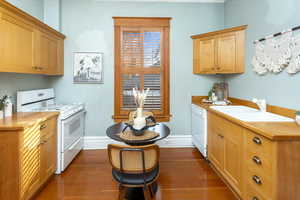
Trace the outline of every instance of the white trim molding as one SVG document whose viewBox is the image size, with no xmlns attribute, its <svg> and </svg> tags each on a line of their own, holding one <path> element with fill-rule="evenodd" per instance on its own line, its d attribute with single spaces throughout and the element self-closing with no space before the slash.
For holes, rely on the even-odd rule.
<svg viewBox="0 0 300 200">
<path fill-rule="evenodd" d="M 157 143 L 160 147 L 167 148 L 187 148 L 194 147 L 193 142 L 192 144 L 192 139 L 191 135 L 172 135 L 162 140 Z M 106 149 L 108 144 L 124 144 L 113 140 L 106 136 L 85 136 L 84 139 L 84 149 L 88 150 L 93 149 Z"/>
<path fill-rule="evenodd" d="M 227 1 L 225 0 L 96 0 L 94 1 L 103 2 L 156 2 L 173 3 L 224 3 Z"/>
</svg>

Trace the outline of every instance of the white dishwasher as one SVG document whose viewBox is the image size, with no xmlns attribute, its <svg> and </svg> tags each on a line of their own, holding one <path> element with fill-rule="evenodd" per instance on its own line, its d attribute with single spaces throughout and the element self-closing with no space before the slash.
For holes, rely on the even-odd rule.
<svg viewBox="0 0 300 200">
<path fill-rule="evenodd" d="M 192 142 L 205 158 L 207 158 L 207 111 L 204 109 L 194 104 L 191 104 L 192 122 L 191 124 L 192 128 Z"/>
</svg>

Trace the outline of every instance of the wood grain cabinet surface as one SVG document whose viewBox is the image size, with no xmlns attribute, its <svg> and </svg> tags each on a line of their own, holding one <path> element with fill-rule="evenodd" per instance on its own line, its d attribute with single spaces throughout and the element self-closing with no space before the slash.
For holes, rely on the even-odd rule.
<svg viewBox="0 0 300 200">
<path fill-rule="evenodd" d="M 56 138 L 57 137 L 56 124 L 57 116 L 53 116 L 50 118 L 43 121 L 38 120 L 30 126 L 18 131 L 0 131 L 0 154 L 1 158 L 0 173 L 0 199 L 28 200 L 33 197 L 33 196 L 50 177 L 54 174 L 56 167 L 56 147 L 57 143 Z"/>
<path fill-rule="evenodd" d="M 33 74 L 56 75 L 63 75 L 64 71 L 63 59 L 64 53 L 64 42 L 65 36 L 46 25 L 5 1 L 0 1 L 0 31 L 1 35 L 0 40 L 0 72 L 9 72 Z"/>
<path fill-rule="evenodd" d="M 245 31 L 248 26 L 241 26 L 239 27 L 231 28 L 213 32 L 197 35 L 192 36 L 193 42 L 193 74 L 212 74 L 243 73 L 244 71 Z"/>
<path fill-rule="evenodd" d="M 300 144 L 300 140 L 272 140 L 228 120 L 212 112 L 208 112 L 208 158 L 215 169 L 232 189 L 238 197 L 244 200 L 298 200 L 300 196 L 300 155 L 299 157 Z"/>
</svg>

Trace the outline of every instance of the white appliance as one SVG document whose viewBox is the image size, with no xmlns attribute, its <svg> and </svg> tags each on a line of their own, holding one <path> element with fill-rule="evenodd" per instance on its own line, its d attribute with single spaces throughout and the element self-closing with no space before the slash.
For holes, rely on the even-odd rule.
<svg viewBox="0 0 300 200">
<path fill-rule="evenodd" d="M 205 158 L 207 158 L 207 111 L 204 109 L 194 104 L 191 105 L 192 121 L 192 142 Z"/>
<path fill-rule="evenodd" d="M 24 91 L 17 92 L 17 112 L 40 112 L 55 111 L 60 112 L 57 122 L 57 167 L 56 174 L 62 173 L 75 157 L 83 148 L 83 138 L 85 130 L 85 114 L 86 112 L 83 104 L 70 104 L 68 105 L 56 104 L 54 90 L 53 88 L 49 89 Z"/>
</svg>

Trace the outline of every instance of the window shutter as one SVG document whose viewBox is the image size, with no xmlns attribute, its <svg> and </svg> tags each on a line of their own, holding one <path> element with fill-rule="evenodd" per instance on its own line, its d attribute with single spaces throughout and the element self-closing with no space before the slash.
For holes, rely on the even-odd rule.
<svg viewBox="0 0 300 200">
<path fill-rule="evenodd" d="M 131 18 L 115 18 L 115 86 L 115 119 L 122 119 L 127 117 L 130 110 L 136 109 L 136 105 L 133 98 L 132 88 L 145 89 L 149 88 L 150 90 L 144 106 L 144 109 L 153 111 L 156 117 L 159 117 L 169 119 L 169 57 L 169 18 Z"/>
</svg>

